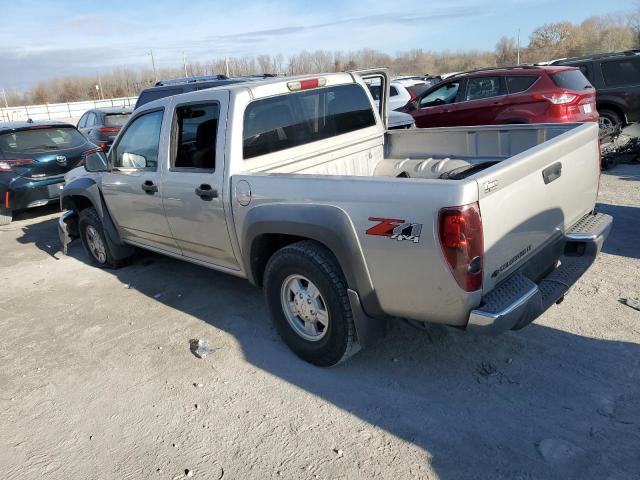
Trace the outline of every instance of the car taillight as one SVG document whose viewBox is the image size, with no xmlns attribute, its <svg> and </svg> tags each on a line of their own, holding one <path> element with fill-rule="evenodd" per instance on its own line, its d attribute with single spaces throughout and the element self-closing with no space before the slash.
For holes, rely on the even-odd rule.
<svg viewBox="0 0 640 480">
<path fill-rule="evenodd" d="M 98 132 L 104 134 L 109 134 L 118 133 L 120 129 L 121 128 L 115 127 L 103 127 L 105 126 L 98 128 Z"/>
<path fill-rule="evenodd" d="M 439 239 L 444 256 L 456 281 L 462 289 L 469 292 L 478 290 L 482 287 L 483 275 L 483 255 L 484 251 L 482 222 L 478 202 L 468 205 L 446 208 L 439 211 Z"/>
<path fill-rule="evenodd" d="M 10 159 L 8 160 L 0 160 L 0 172 L 8 172 L 12 171 L 12 167 L 33 164 L 35 160 L 29 159 Z"/>
<path fill-rule="evenodd" d="M 532 97 L 537 100 L 546 100 L 556 105 L 562 105 L 570 103 L 574 101 L 578 96 L 578 95 L 566 93 L 556 93 L 552 94 L 536 94 Z"/>
</svg>

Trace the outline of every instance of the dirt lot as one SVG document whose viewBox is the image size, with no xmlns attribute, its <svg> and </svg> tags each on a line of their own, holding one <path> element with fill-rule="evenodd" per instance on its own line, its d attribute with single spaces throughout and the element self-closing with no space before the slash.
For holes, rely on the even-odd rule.
<svg viewBox="0 0 640 480">
<path fill-rule="evenodd" d="M 0 471 L 3 479 L 181 479 L 189 468 L 194 478 L 447 479 L 640 479 L 640 312 L 620 303 L 623 298 L 640 295 L 640 166 L 620 166 L 602 178 L 600 210 L 614 215 L 616 223 L 602 256 L 566 299 L 525 330 L 491 338 L 474 337 L 461 331 L 435 327 L 424 333 L 397 323 L 384 344 L 363 352 L 334 369 L 317 369 L 298 360 L 279 340 L 268 319 L 260 291 L 238 279 L 152 254 L 141 254 L 131 266 L 115 272 L 89 268 L 79 244 L 65 258 L 58 249 L 55 207 L 28 213 L 0 231 Z M 214 352 L 203 361 L 190 354 L 189 339 L 207 337 Z"/>
</svg>

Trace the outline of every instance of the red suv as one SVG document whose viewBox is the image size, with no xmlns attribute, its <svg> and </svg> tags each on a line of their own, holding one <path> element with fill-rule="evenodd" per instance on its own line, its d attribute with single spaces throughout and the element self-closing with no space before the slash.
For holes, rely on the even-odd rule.
<svg viewBox="0 0 640 480">
<path fill-rule="evenodd" d="M 477 70 L 452 76 L 426 91 L 398 110 L 412 115 L 418 128 L 475 125 L 586 122 L 599 120 L 595 105 L 596 91 L 579 69 L 571 67 L 549 66 L 518 66 Z"/>
</svg>

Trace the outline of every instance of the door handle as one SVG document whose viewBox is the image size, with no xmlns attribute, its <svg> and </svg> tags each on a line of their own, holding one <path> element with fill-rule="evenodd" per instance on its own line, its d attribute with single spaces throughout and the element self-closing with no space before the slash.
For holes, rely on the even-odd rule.
<svg viewBox="0 0 640 480">
<path fill-rule="evenodd" d="M 143 190 L 148 194 L 153 194 L 157 192 L 158 192 L 158 187 L 152 181 L 148 180 L 141 185 L 142 190 Z"/>
<path fill-rule="evenodd" d="M 214 198 L 218 198 L 218 192 L 209 185 L 207 184 L 201 184 L 200 186 L 195 188 L 195 194 L 201 198 L 202 200 L 209 201 Z"/>
</svg>

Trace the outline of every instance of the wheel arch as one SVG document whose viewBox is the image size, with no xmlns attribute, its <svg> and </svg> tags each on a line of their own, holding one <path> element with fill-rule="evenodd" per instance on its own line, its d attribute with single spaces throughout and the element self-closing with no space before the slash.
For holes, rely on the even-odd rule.
<svg viewBox="0 0 640 480">
<path fill-rule="evenodd" d="M 365 310 L 369 315 L 378 316 L 382 313 L 354 227 L 346 213 L 337 207 L 325 205 L 280 205 L 263 205 L 255 207 L 248 213 L 244 220 L 242 243 L 244 269 L 250 282 L 257 286 L 262 286 L 264 270 L 271 256 L 282 247 L 303 240 L 313 240 L 324 246 L 333 254 L 345 277 L 349 288 L 357 292 Z"/>
</svg>

